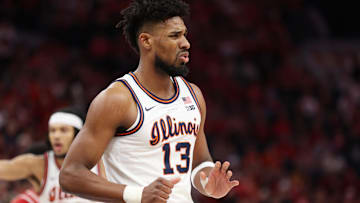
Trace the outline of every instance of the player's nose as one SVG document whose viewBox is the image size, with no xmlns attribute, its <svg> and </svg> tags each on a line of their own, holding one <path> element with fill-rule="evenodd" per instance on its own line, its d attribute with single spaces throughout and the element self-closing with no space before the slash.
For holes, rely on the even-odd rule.
<svg viewBox="0 0 360 203">
<path fill-rule="evenodd" d="M 186 50 L 190 49 L 190 43 L 185 36 L 183 36 L 180 44 L 180 49 L 185 49 Z"/>
<path fill-rule="evenodd" d="M 59 131 L 55 131 L 52 135 L 55 139 L 60 139 L 60 138 L 62 135 L 63 134 Z"/>
</svg>

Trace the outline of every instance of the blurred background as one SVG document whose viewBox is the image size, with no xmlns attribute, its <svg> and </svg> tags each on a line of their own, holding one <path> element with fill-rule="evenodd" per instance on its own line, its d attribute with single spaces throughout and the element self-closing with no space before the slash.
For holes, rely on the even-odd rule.
<svg viewBox="0 0 360 203">
<path fill-rule="evenodd" d="M 351 4 L 321 0 L 220 0 L 188 0 L 192 14 L 187 23 L 191 45 L 190 75 L 186 78 L 201 88 L 207 103 L 206 135 L 214 160 L 229 160 L 235 177 L 241 182 L 227 197 L 219 200 L 205 198 L 194 191 L 194 200 L 198 203 L 311 203 L 351 203 L 360 202 L 360 40 L 360 26 L 356 25 L 360 16 L 355 6 Z M 137 67 L 138 57 L 130 48 L 119 30 L 113 28 L 120 18 L 120 11 L 128 5 L 129 0 L 1 0 L 0 8 L 0 159 L 9 159 L 23 152 L 31 145 L 47 138 L 47 121 L 52 111 L 65 105 L 74 104 L 86 109 L 93 98 L 112 81 Z M 27 186 L 23 181 L 13 182 L 0 182 L 0 202 L 5 202 Z"/>
</svg>

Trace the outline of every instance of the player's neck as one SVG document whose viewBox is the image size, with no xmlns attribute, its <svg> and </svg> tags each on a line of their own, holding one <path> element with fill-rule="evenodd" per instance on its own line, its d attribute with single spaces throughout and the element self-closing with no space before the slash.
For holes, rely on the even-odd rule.
<svg viewBox="0 0 360 203">
<path fill-rule="evenodd" d="M 55 157 L 54 156 L 56 164 L 60 169 L 65 158 L 66 154 L 60 155 L 56 155 L 57 154 L 54 155 Z"/>
<path fill-rule="evenodd" d="M 55 160 L 56 158 L 56 164 L 61 167 L 63 163 L 64 159 L 65 158 L 60 158 L 56 157 Z"/>
<path fill-rule="evenodd" d="M 55 157 L 55 161 L 56 167 L 60 170 L 64 160 L 64 158 L 61 158 Z"/>
<path fill-rule="evenodd" d="M 161 98 L 167 98 L 171 97 L 174 93 L 174 88 L 173 83 L 170 76 L 167 74 L 163 72 L 158 71 L 155 67 L 148 67 L 144 66 L 145 64 L 140 63 L 138 67 L 134 73 L 142 85 L 147 89 L 157 96 Z"/>
</svg>

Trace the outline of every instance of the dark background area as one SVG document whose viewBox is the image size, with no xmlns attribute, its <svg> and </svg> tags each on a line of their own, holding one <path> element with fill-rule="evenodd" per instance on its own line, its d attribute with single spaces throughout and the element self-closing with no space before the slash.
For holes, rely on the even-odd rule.
<svg viewBox="0 0 360 203">
<path fill-rule="evenodd" d="M 187 21 L 191 46 L 189 67 L 192 71 L 187 79 L 200 87 L 207 102 L 207 119 L 205 129 L 210 149 L 215 160 L 230 161 L 234 176 L 241 183 L 228 196 L 220 200 L 208 199 L 193 191 L 194 202 L 251 203 L 301 203 L 314 202 L 319 203 L 360 202 L 360 42 L 359 12 L 353 2 L 286 0 L 269 1 L 265 0 L 197 0 L 189 2 L 193 16 Z M 115 79 L 136 68 L 138 59 L 119 31 L 114 28 L 120 17 L 120 11 L 128 5 L 129 1 L 106 0 L 99 1 L 91 0 L 3 0 L 0 6 L 0 159 L 8 159 L 22 153 L 30 146 L 46 139 L 48 118 L 55 109 L 68 105 L 74 105 L 86 109 L 93 98 Z M 0 202 L 6 202 L 26 187 L 23 182 L 0 182 Z"/>
<path fill-rule="evenodd" d="M 319 10 L 326 20 L 329 27 L 334 38 L 338 38 L 347 39 L 351 38 L 358 39 L 360 32 L 360 26 L 354 26 L 354 22 L 355 24 L 358 18 L 359 19 L 360 15 L 356 6 L 356 1 L 347 1 L 343 2 L 333 1 L 317 0 L 313 1 L 307 0 L 309 1 L 305 1 L 310 5 L 314 5 Z"/>
</svg>

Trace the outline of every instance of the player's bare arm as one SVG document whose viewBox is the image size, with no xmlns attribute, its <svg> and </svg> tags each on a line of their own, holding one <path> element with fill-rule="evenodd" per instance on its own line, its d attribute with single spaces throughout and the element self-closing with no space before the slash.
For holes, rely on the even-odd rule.
<svg viewBox="0 0 360 203">
<path fill-rule="evenodd" d="M 118 201 L 122 199 L 121 191 L 124 189 L 124 186 L 108 182 L 108 181 L 93 174 L 90 170 L 100 159 L 107 145 L 114 135 L 117 126 L 127 126 L 125 117 L 119 115 L 128 115 L 132 109 L 131 96 L 127 90 L 118 83 L 114 83 L 110 87 L 103 91 L 94 99 L 89 108 L 85 124 L 73 142 L 65 159 L 60 174 L 60 184 L 63 190 L 81 197 L 87 198 L 100 201 Z"/>
<path fill-rule="evenodd" d="M 232 176 L 232 171 L 228 169 L 230 164 L 227 160 L 223 163 L 217 161 L 214 166 L 210 166 L 204 167 L 198 171 L 193 171 L 195 172 L 193 182 L 197 190 L 204 195 L 209 196 L 215 198 L 220 198 L 225 196 L 231 189 L 240 183 L 236 180 L 229 180 Z M 201 116 L 201 122 L 199 132 L 196 141 L 194 151 L 193 169 L 194 169 L 203 163 L 209 163 L 213 161 L 209 152 L 207 143 L 204 131 L 204 127 L 206 116 L 206 104 L 200 89 L 196 85 L 192 84 L 191 85 L 199 101 Z"/>
<path fill-rule="evenodd" d="M 100 159 L 108 144 L 114 135 L 117 128 L 120 126 L 127 128 L 136 120 L 137 110 L 136 104 L 129 91 L 125 86 L 120 83 L 113 83 L 110 87 L 99 94 L 94 100 L 90 106 L 85 124 L 72 144 L 63 165 L 60 175 L 60 184 L 64 191 L 86 198 L 99 201 L 123 202 L 123 192 L 126 186 L 124 185 L 112 183 L 92 173 L 89 169 L 93 167 Z M 176 184 L 178 180 L 171 181 L 159 178 L 143 189 L 142 198 L 142 202 L 165 202 L 171 192 L 172 187 Z"/>
<path fill-rule="evenodd" d="M 12 181 L 24 179 L 35 178 L 37 179 L 39 183 L 40 183 L 43 177 L 44 165 L 44 159 L 42 155 L 24 154 L 16 157 L 10 160 L 0 160 L 0 180 Z M 40 184 L 36 184 L 32 183 L 36 190 L 40 189 Z"/>
</svg>

